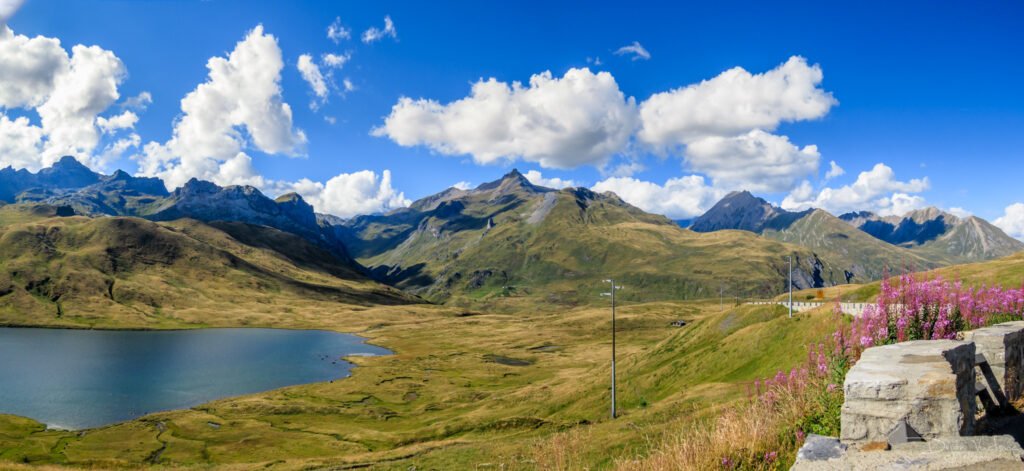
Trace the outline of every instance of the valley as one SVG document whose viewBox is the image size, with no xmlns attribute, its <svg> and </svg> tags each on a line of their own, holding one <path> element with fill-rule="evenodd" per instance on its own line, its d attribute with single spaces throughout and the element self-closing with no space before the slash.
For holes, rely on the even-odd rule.
<svg viewBox="0 0 1024 471">
<path fill-rule="evenodd" d="M 276 469 L 367 465 L 382 469 L 474 467 L 487 462 L 510 469 L 535 469 L 557 464 L 559 452 L 548 439 L 567 433 L 586 433 L 587 441 L 576 444 L 577 459 L 609 467 L 620 457 L 645 453 L 652 440 L 745 396 L 745 383 L 798 363 L 804 354 L 790 349 L 827 333 L 833 322 L 829 315 L 807 315 L 787 320 L 784 308 L 732 306 L 721 312 L 717 302 L 627 304 L 619 310 L 620 420 L 607 420 L 610 317 L 606 308 L 581 308 L 559 313 L 488 314 L 425 306 L 374 308 L 358 311 L 331 311 L 327 305 L 301 323 L 289 322 L 283 326 L 353 332 L 395 352 L 392 356 L 348 358 L 357 365 L 350 378 L 220 400 L 187 410 L 155 414 L 124 423 L 78 433 L 47 431 L 32 421 L 3 415 L 0 423 L 0 459 L 82 466 L 130 466 L 150 463 L 180 466 L 266 467 Z M 679 317 L 690 322 L 684 329 L 668 325 Z"/>
<path fill-rule="evenodd" d="M 80 432 L 52 430 L 31 419 L 0 415 L 0 458 L 6 462 L 94 467 L 145 466 L 304 469 L 325 467 L 550 469 L 585 463 L 604 469 L 624 467 L 657 451 L 679 431 L 697 427 L 745 399 L 752 382 L 799 365 L 808 354 L 804 347 L 829 335 L 841 323 L 827 306 L 788 317 L 782 305 L 745 305 L 747 299 L 772 297 L 786 290 L 789 254 L 793 254 L 796 298 L 870 302 L 878 291 L 877 280 L 893 260 L 928 269 L 964 260 L 925 243 L 935 257 L 903 244 L 891 244 L 823 211 L 768 217 L 765 223 L 721 223 L 737 218 L 714 216 L 720 224 L 706 231 L 685 229 L 669 219 L 641 211 L 614 195 L 577 188 L 557 190 L 536 186 L 516 171 L 470 190 L 450 189 L 393 212 L 343 220 L 316 214 L 297 194 L 271 200 L 252 187 L 226 187 L 195 181 L 173 192 L 129 190 L 143 185 L 122 174 L 88 176 L 80 187 L 24 190 L 0 210 L 0 325 L 105 329 L 191 329 L 217 327 L 316 329 L 356 334 L 394 355 L 345 358 L 356 366 L 348 378 L 219 399 L 187 409 L 164 412 Z M 1024 275 L 1023 253 L 991 261 L 941 268 L 942 272 L 979 283 L 1008 283 Z M 611 321 L 603 281 L 611 273 L 624 288 L 618 295 L 618 420 L 608 419 Z M 56 172 L 40 172 L 63 183 L 83 172 L 70 161 L 62 160 Z"/>
<path fill-rule="evenodd" d="M 0 471 L 157 470 L 180 471 L 830 471 L 1003 471 L 1024 465 L 1024 199 L 1018 190 L 1024 167 L 1024 100 L 1021 93 L 1024 3 L 641 2 L 372 2 L 0 0 Z"/>
</svg>

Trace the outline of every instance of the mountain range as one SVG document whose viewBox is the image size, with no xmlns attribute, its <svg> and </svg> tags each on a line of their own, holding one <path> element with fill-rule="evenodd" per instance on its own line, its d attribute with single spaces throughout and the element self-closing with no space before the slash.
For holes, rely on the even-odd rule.
<svg viewBox="0 0 1024 471">
<path fill-rule="evenodd" d="M 128 278 L 173 272 L 182 283 L 200 285 L 225 270 L 249 274 L 228 279 L 239 293 L 284 288 L 319 296 L 329 292 L 343 303 L 397 303 L 429 301 L 470 306 L 560 306 L 597 303 L 609 277 L 626 286 L 620 297 L 627 300 L 659 300 L 717 296 L 763 296 L 786 288 L 788 255 L 793 254 L 795 287 L 806 288 L 873 280 L 902 265 L 922 269 L 999 257 L 1023 250 L 1024 245 L 978 217 L 961 218 L 930 208 L 898 218 L 859 212 L 836 217 L 822 210 L 786 211 L 746 192 L 732 192 L 684 230 L 679 222 L 641 210 L 611 193 L 597 193 L 585 188 L 550 189 L 533 184 L 515 169 L 497 180 L 469 189 L 450 188 L 388 213 L 343 219 L 319 213 L 294 192 L 271 199 L 252 186 L 221 186 L 194 179 L 170 192 L 159 179 L 133 176 L 119 170 L 108 176 L 96 173 L 67 156 L 49 168 L 34 172 L 0 169 L 0 199 L 9 205 L 0 210 L 0 253 L 15 254 L 0 262 L 0 286 L 9 280 L 9 292 L 26 296 L 0 295 L 0 309 L 35 299 L 54 304 L 86 299 L 86 291 L 112 301 L 123 300 L 144 311 L 166 303 L 152 286 L 127 283 Z M 121 297 L 109 286 L 132 287 L 139 293 Z M 47 277 L 38 267 L 48 265 L 58 271 Z M 74 276 L 59 270 L 75 266 Z M 156 254 L 147 247 L 160 240 Z M 82 250 L 90 256 L 75 259 Z"/>
<path fill-rule="evenodd" d="M 314 301 L 326 301 L 356 306 L 419 303 L 420 299 L 371 279 L 363 267 L 350 258 L 329 224 L 322 223 L 311 207 L 296 195 L 285 195 L 273 201 L 252 187 L 222 187 L 195 179 L 170 193 L 159 179 L 134 177 L 120 170 L 110 175 L 97 174 L 69 156 L 37 173 L 0 169 L 0 195 L 6 204 L 0 208 L 0 317 L 4 324 L 28 316 L 50 316 L 47 322 L 57 325 L 91 323 L 129 315 L 157 325 L 171 315 L 184 319 L 196 312 L 220 312 L 242 308 L 253 316 L 280 302 L 277 312 Z M 212 319 L 188 321 L 207 325 Z"/>
<path fill-rule="evenodd" d="M 848 213 L 837 217 L 823 210 L 787 211 L 747 192 L 732 192 L 689 225 L 691 230 L 705 233 L 728 229 L 748 231 L 770 238 L 806 246 L 829 260 L 850 268 L 851 280 L 879 279 L 885 269 L 910 268 L 921 269 L 1000 258 L 1024 250 L 1024 243 L 1009 236 L 992 224 L 975 216 L 961 218 L 935 208 L 916 210 L 902 216 L 879 216 L 869 212 Z"/>
<path fill-rule="evenodd" d="M 232 221 L 265 226 L 298 235 L 329 251 L 340 260 L 355 266 L 323 215 L 319 215 L 298 194 L 290 193 L 272 200 L 252 186 L 235 186 L 221 187 L 210 182 L 193 179 L 172 192 L 168 192 L 160 178 L 135 177 L 119 170 L 110 175 L 95 173 L 71 157 L 64 157 L 52 166 L 35 173 L 7 168 L 0 170 L 0 200 L 9 203 L 43 204 L 60 208 L 65 212 L 89 217 L 106 216 L 126 216 L 139 217 L 155 221 L 170 221 L 186 218 L 207 222 L 218 221 Z"/>
</svg>

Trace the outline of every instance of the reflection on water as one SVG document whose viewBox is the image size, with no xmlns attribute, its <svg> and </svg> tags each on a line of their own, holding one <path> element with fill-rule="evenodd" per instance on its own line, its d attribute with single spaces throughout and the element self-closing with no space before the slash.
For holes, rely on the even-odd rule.
<svg viewBox="0 0 1024 471">
<path fill-rule="evenodd" d="M 348 355 L 381 355 L 390 353 L 385 349 L 365 344 L 360 337 L 332 332 L 267 329 L 215 329 L 168 331 L 101 331 L 87 330 L 0 328 L 0 413 L 27 416 L 56 428 L 79 429 L 114 423 L 158 411 L 190 407 L 219 398 L 268 390 L 285 386 L 338 379 L 347 376 L 351 365 L 339 358 Z"/>
</svg>

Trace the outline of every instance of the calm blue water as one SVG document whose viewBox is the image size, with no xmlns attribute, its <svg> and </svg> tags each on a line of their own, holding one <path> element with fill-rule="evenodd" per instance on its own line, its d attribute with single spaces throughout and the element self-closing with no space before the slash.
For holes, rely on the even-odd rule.
<svg viewBox="0 0 1024 471">
<path fill-rule="evenodd" d="M 363 343 L 360 337 L 326 331 L 262 329 L 215 329 L 168 331 L 110 331 L 16 328 L 0 328 L 0 412 L 29 417 L 53 427 L 72 429 L 89 428 L 127 420 L 153 412 L 191 407 L 219 398 L 268 390 L 290 385 L 327 381 L 348 376 L 351 365 L 338 358 L 347 355 L 386 355 L 388 350 Z"/>
</svg>

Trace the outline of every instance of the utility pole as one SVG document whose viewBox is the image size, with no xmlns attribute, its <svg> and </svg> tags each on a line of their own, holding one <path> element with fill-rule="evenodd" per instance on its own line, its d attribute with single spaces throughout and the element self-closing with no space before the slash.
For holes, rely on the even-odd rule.
<svg viewBox="0 0 1024 471">
<path fill-rule="evenodd" d="M 792 318 L 793 314 L 793 278 L 792 257 L 791 253 L 788 258 L 789 260 L 789 318 Z"/>
<path fill-rule="evenodd" d="M 616 285 L 614 279 L 608 279 L 604 282 L 612 284 L 610 292 L 602 293 L 602 296 L 611 296 L 611 316 L 612 344 L 611 369 L 611 418 L 614 419 L 617 417 L 616 408 L 616 334 L 615 311 L 615 292 L 622 287 Z"/>
</svg>

